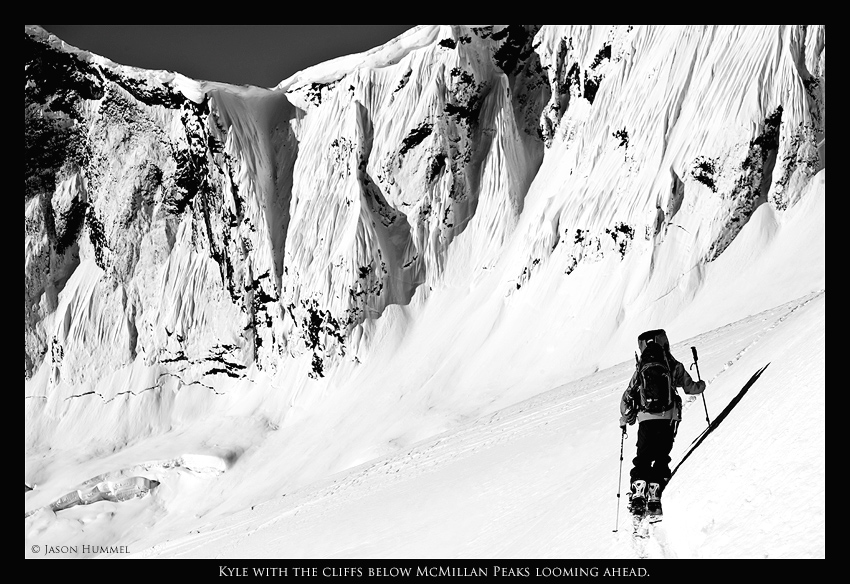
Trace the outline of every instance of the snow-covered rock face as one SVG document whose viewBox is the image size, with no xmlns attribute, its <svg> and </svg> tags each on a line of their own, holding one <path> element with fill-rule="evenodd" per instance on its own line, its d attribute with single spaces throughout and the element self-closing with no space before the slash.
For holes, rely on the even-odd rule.
<svg viewBox="0 0 850 584">
<path fill-rule="evenodd" d="M 345 355 L 349 333 L 367 319 L 378 317 L 388 304 L 407 304 L 418 286 L 440 282 L 451 242 L 474 218 L 483 232 L 473 251 L 479 256 L 506 237 L 522 207 L 522 199 L 543 155 L 536 122 L 549 90 L 532 44 L 534 29 L 511 27 L 502 31 L 445 29 L 446 37 L 381 68 L 357 70 L 324 83 L 310 82 L 288 92 L 205 84 L 199 104 L 177 90 L 172 80 L 74 55 L 36 31 L 27 31 L 27 133 L 41 140 L 34 148 L 48 148 L 62 139 L 63 155 L 50 170 L 50 184 L 27 187 L 28 238 L 27 279 L 26 373 L 29 378 L 49 359 L 53 381 L 84 382 L 139 359 L 150 365 L 179 361 L 219 363 L 225 353 L 232 358 L 229 375 L 255 361 L 261 367 L 278 366 L 286 353 L 313 352 L 311 375 L 322 376 L 326 361 Z M 85 290 L 68 290 L 69 302 L 90 306 L 85 312 L 66 307 L 58 325 L 58 294 L 74 270 L 88 259 L 95 274 Z M 494 163 L 503 169 L 498 178 L 484 173 Z M 488 207 L 477 212 L 482 192 Z M 31 153 L 37 165 L 41 151 Z"/>
<path fill-rule="evenodd" d="M 34 26 L 25 30 L 25 376 L 27 380 L 27 446 L 35 447 L 67 433 L 69 424 L 92 422 L 91 435 L 104 438 L 95 421 L 109 420 L 116 442 L 162 432 L 215 410 L 213 399 L 240 380 L 284 375 L 285 383 L 264 389 L 281 421 L 301 388 L 324 378 L 343 388 L 354 365 L 381 369 L 404 338 L 436 344 L 405 352 L 405 390 L 425 387 L 459 333 L 498 336 L 498 323 L 536 314 L 515 363 L 532 392 L 549 378 L 526 376 L 532 370 L 587 372 L 600 364 L 601 341 L 620 329 L 630 343 L 636 326 L 655 327 L 674 317 L 700 289 L 708 265 L 721 258 L 759 207 L 769 205 L 778 216 L 796 206 L 825 161 L 825 32 L 822 26 L 744 27 L 422 26 L 376 50 L 309 68 L 271 90 L 189 80 L 177 74 L 136 70 L 72 48 Z M 470 339 L 464 348 L 481 347 L 462 367 L 455 358 L 443 371 L 456 384 L 478 375 L 482 400 L 512 386 L 490 362 L 510 360 L 511 352 Z M 554 342 L 561 356 L 543 365 L 531 361 Z M 408 332 L 433 322 L 434 335 Z M 575 362 L 565 363 L 561 349 L 575 349 Z M 205 397 L 184 396 L 186 387 L 203 391 Z M 484 304 L 495 308 L 485 317 L 475 312 Z M 553 329 L 570 338 L 552 341 Z"/>
</svg>

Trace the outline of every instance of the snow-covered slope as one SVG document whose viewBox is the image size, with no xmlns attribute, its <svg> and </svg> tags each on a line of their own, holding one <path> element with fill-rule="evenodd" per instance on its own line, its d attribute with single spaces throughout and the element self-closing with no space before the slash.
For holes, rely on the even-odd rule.
<svg viewBox="0 0 850 584">
<path fill-rule="evenodd" d="M 821 558 L 825 556 L 824 409 L 824 293 L 802 298 L 677 344 L 673 352 L 683 358 L 692 343 L 700 347 L 701 373 L 712 383 L 706 398 L 711 418 L 725 417 L 692 453 L 689 448 L 706 427 L 701 401 L 688 402 L 674 453 L 675 472 L 665 496 L 665 518 L 647 542 L 633 541 L 627 512 L 616 504 L 619 431 L 609 415 L 632 371 L 628 362 L 567 384 L 424 441 L 396 454 L 378 459 L 228 517 L 201 522 L 198 530 L 168 539 L 140 536 L 131 546 L 137 556 L 172 558 L 209 557 L 213 551 L 227 558 L 635 558 Z M 635 432 L 625 442 L 626 464 L 634 451 Z"/>
<path fill-rule="evenodd" d="M 617 402 L 637 333 L 663 326 L 674 340 L 717 338 L 706 380 L 743 351 L 723 327 L 790 302 L 807 306 L 799 334 L 822 332 L 825 279 L 825 29 L 821 26 L 673 27 L 589 26 L 421 26 L 374 50 L 317 65 L 267 89 L 191 80 L 175 73 L 136 70 L 68 46 L 37 27 L 27 27 L 25 67 L 25 443 L 28 511 L 44 507 L 88 480 L 131 468 L 160 483 L 149 496 L 134 501 L 35 513 L 27 519 L 27 537 L 76 542 L 81 532 L 61 516 L 99 517 L 97 506 L 120 505 L 121 520 L 95 519 L 104 541 L 140 541 L 127 517 L 151 526 L 144 545 L 184 535 L 204 517 L 223 517 L 290 492 L 312 493 L 310 483 L 384 456 L 388 461 L 440 433 L 486 432 L 486 418 L 560 386 L 598 403 L 591 426 L 572 420 L 560 435 L 562 448 L 596 456 L 582 432 L 616 426 Z M 467 543 L 445 549 L 374 547 L 367 555 L 593 555 L 601 548 L 503 549 L 494 553 Z M 188 457 L 219 460 L 212 474 L 169 463 Z M 790 318 L 769 334 L 779 354 L 793 331 Z M 601 393 L 576 381 L 595 372 L 612 385 Z M 816 439 L 823 435 L 823 418 L 805 418 L 805 430 Z M 779 368 L 767 352 L 763 381 Z M 810 555 L 822 555 L 823 537 L 815 538 Z M 505 489 L 524 488 L 518 475 Z M 461 519 L 483 530 L 473 514 Z M 583 495 L 593 485 L 573 482 Z"/>
</svg>

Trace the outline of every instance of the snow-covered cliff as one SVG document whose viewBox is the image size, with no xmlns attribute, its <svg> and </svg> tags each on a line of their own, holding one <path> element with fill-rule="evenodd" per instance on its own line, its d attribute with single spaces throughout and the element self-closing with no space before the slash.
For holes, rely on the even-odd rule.
<svg viewBox="0 0 850 584">
<path fill-rule="evenodd" d="M 276 435 L 276 453 L 258 455 L 256 465 L 273 463 L 294 483 L 343 468 L 629 357 L 640 329 L 664 326 L 679 340 L 824 287 L 823 233 L 799 233 L 800 245 L 782 250 L 812 258 L 810 272 L 784 275 L 771 239 L 805 206 L 823 195 L 825 176 L 825 30 L 823 26 L 659 27 L 637 26 L 445 26 L 419 26 L 382 47 L 312 67 L 268 89 L 186 79 L 178 73 L 132 69 L 69 46 L 35 26 L 25 29 L 25 383 L 26 447 L 33 478 L 62 458 L 86 459 L 146 443 L 153 459 L 182 454 L 157 451 L 177 436 L 232 460 Z M 702 293 L 720 288 L 750 312 L 739 314 L 706 304 Z M 344 440 L 350 445 L 341 458 L 317 461 L 309 450 Z"/>
</svg>

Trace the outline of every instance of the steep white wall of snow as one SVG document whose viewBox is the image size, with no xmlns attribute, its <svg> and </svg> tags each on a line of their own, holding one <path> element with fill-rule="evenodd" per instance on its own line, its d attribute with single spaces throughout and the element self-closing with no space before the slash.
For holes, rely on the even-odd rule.
<svg viewBox="0 0 850 584">
<path fill-rule="evenodd" d="M 705 291 L 727 286 L 730 297 L 749 298 L 753 313 L 824 287 L 823 233 L 794 233 L 799 213 L 824 213 L 825 27 L 821 26 L 672 27 L 590 26 L 496 27 L 422 26 L 369 53 L 337 59 L 302 72 L 271 90 L 189 80 L 178 75 L 134 70 L 67 46 L 36 28 L 27 28 L 26 80 L 31 118 L 52 123 L 43 136 L 74 136 L 72 153 L 47 168 L 55 180 L 27 182 L 25 251 L 26 449 L 46 467 L 49 461 L 191 429 L 199 446 L 243 450 L 274 441 L 276 460 L 259 457 L 295 483 L 382 454 L 463 420 L 629 358 L 639 329 L 664 326 L 679 339 L 742 317 L 705 302 Z M 293 437 L 319 451 L 330 441 L 348 441 L 348 454 L 335 461 L 311 460 L 310 452 L 286 450 Z M 811 271 L 803 277 L 780 273 L 783 253 L 814 257 Z M 662 229 L 655 234 L 656 203 L 665 211 Z M 220 438 L 224 426 L 239 438 Z"/>
</svg>

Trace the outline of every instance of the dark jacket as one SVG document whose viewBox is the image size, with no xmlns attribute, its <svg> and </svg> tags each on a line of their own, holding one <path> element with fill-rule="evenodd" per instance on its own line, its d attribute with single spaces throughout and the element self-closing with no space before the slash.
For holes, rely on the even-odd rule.
<svg viewBox="0 0 850 584">
<path fill-rule="evenodd" d="M 621 413 L 620 426 L 651 419 L 663 419 L 680 421 L 682 405 L 681 398 L 675 390 L 673 404 L 668 410 L 656 414 L 640 411 L 638 407 L 639 399 L 637 395 L 638 374 L 637 369 L 631 379 L 628 386 L 621 399 L 620 409 Z M 705 381 L 693 381 L 684 366 L 668 353 L 667 357 L 672 369 L 672 382 L 674 387 L 681 387 L 687 395 L 696 395 L 702 393 L 705 389 Z"/>
</svg>

